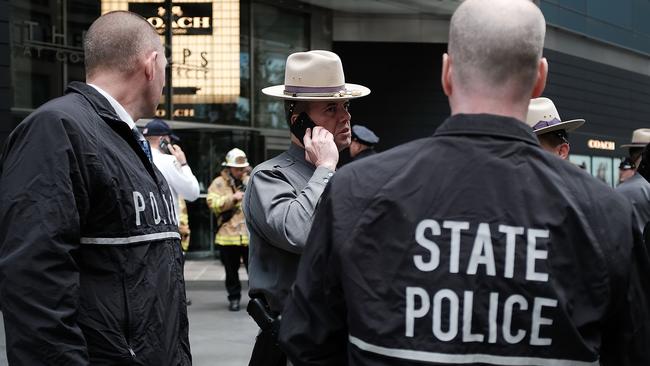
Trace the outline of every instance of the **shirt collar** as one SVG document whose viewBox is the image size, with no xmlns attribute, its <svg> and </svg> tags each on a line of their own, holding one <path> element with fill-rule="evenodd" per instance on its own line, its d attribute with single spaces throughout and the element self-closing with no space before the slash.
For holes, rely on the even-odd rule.
<svg viewBox="0 0 650 366">
<path fill-rule="evenodd" d="M 135 128 L 135 124 L 132 118 L 120 103 L 104 90 L 98 86 L 90 83 L 87 84 L 94 88 L 108 100 L 110 104 L 113 108 L 120 119 L 126 123 L 129 127 L 131 129 Z"/>
<path fill-rule="evenodd" d="M 520 140 L 535 145 L 539 145 L 538 140 L 532 128 L 520 120 L 510 117 L 487 114 L 457 114 L 449 117 L 435 132 L 433 136 L 462 135 L 488 135 L 511 139 Z"/>
<path fill-rule="evenodd" d="M 310 163 L 305 159 L 305 149 L 296 144 L 292 142 L 289 148 L 288 153 L 295 161 L 300 161 L 306 164 L 314 166 Z"/>
</svg>

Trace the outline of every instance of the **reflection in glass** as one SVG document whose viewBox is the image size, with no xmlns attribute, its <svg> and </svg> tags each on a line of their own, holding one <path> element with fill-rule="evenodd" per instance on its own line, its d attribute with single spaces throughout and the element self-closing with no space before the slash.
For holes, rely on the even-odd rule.
<svg viewBox="0 0 650 366">
<path fill-rule="evenodd" d="M 254 72 L 255 88 L 257 92 L 254 106 L 256 127 L 284 129 L 288 128 L 284 116 L 284 104 L 282 100 L 269 97 L 258 92 L 265 87 L 284 83 L 284 70 L 286 59 L 290 53 L 309 50 L 309 18 L 307 14 L 274 7 L 264 4 L 254 3 L 254 45 Z"/>
</svg>

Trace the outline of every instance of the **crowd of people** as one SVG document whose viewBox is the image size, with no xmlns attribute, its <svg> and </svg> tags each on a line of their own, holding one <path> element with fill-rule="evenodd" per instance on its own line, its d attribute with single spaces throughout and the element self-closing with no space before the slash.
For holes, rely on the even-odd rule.
<svg viewBox="0 0 650 366">
<path fill-rule="evenodd" d="M 442 59 L 441 82 L 452 113 L 434 134 L 377 154 L 373 149 L 380 139 L 366 126 L 351 126 L 350 100 L 369 96 L 369 88 L 346 82 L 341 60 L 334 52 L 315 50 L 288 55 L 284 83 L 261 90 L 265 95 L 283 100 L 292 143 L 287 151 L 252 168 L 244 151 L 236 148 L 227 153 L 222 171 L 209 186 L 206 203 L 219 220 L 215 240 L 226 269 L 229 310 L 239 311 L 242 288 L 237 272 L 242 262 L 249 269 L 249 314 L 260 327 L 249 365 L 260 365 L 639 365 L 650 365 L 650 262 L 646 243 L 650 241 L 650 189 L 646 129 L 635 131 L 621 170 L 621 184 L 614 190 L 570 162 L 570 133 L 586 122 L 582 119 L 562 120 L 552 100 L 542 97 L 550 65 L 542 55 L 546 25 L 540 9 L 528 0 L 465 0 L 451 17 L 448 50 Z M 93 23 L 85 37 L 86 82 L 71 82 L 64 96 L 44 104 L 22 122 L 8 138 L 0 163 L 0 300 L 5 323 L 8 359 L 11 365 L 191 365 L 181 239 L 188 234 L 179 197 L 191 201 L 199 196 L 198 184 L 170 127 L 155 118 L 140 132 L 133 121 L 153 115 L 164 85 L 166 60 L 159 36 L 146 20 L 125 10 L 104 14 Z M 356 161 L 338 169 L 340 152 L 348 148 Z"/>
</svg>

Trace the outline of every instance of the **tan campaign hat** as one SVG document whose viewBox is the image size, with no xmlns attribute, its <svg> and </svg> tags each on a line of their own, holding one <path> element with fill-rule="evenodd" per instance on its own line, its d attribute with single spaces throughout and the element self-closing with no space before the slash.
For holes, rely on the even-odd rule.
<svg viewBox="0 0 650 366">
<path fill-rule="evenodd" d="M 358 98 L 370 94 L 370 89 L 362 85 L 346 83 L 340 58 L 334 52 L 319 50 L 293 53 L 287 57 L 285 72 L 285 84 L 268 87 L 261 90 L 264 94 L 282 99 L 312 101 L 339 100 Z"/>
<path fill-rule="evenodd" d="M 645 147 L 650 141 L 650 129 L 646 128 L 641 128 L 643 129 L 638 129 L 633 131 L 631 143 L 619 146 L 622 148 L 637 147 Z"/>
<path fill-rule="evenodd" d="M 529 106 L 526 122 L 534 131 L 538 135 L 544 134 L 550 132 L 560 130 L 564 130 L 568 132 L 573 131 L 585 123 L 585 119 L 577 119 L 566 121 L 562 121 L 554 104 L 550 99 L 543 97 L 531 99 Z"/>
</svg>

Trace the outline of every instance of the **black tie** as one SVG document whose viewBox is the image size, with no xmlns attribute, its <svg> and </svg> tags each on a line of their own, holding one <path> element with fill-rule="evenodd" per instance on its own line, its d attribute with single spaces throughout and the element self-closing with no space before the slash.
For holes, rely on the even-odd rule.
<svg viewBox="0 0 650 366">
<path fill-rule="evenodd" d="M 152 160 L 152 155 L 150 147 L 148 142 L 142 134 L 138 129 L 139 128 L 135 127 L 132 129 L 132 133 L 138 143 L 150 161 L 150 162 L 154 162 Z"/>
</svg>

